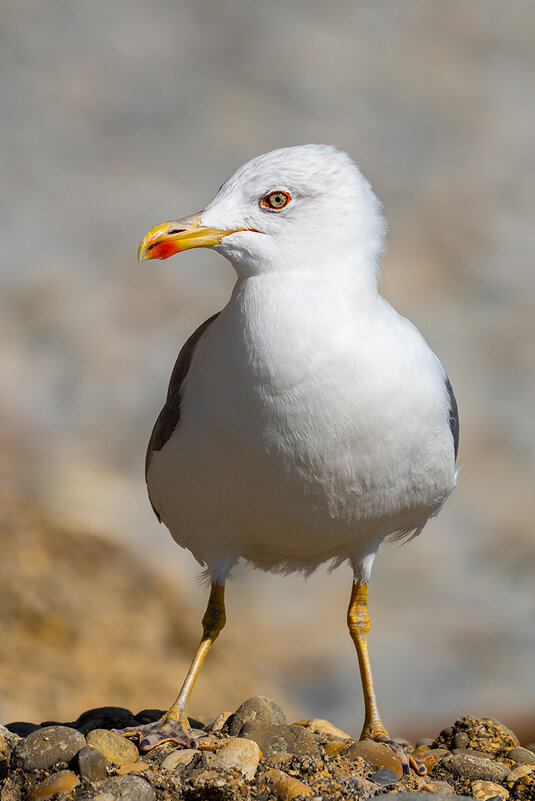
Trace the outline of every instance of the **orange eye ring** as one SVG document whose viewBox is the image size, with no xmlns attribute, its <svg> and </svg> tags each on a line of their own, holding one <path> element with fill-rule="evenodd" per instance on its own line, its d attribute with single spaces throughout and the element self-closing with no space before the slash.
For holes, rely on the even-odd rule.
<svg viewBox="0 0 535 801">
<path fill-rule="evenodd" d="M 291 195 L 284 190 L 274 190 L 264 197 L 260 202 L 261 207 L 267 208 L 275 211 L 279 211 L 287 206 L 291 199 Z"/>
</svg>

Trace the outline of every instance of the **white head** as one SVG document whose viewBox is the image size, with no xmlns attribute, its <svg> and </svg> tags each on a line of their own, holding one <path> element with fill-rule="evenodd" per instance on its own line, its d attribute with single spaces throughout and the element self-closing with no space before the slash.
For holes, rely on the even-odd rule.
<svg viewBox="0 0 535 801">
<path fill-rule="evenodd" d="M 157 226 L 143 238 L 139 251 L 140 259 L 165 258 L 184 249 L 201 246 L 213 247 L 227 257 L 241 276 L 292 269 L 316 270 L 344 262 L 341 266 L 375 271 L 377 257 L 383 245 L 385 226 L 380 205 L 369 184 L 349 156 L 331 146 L 319 145 L 305 145 L 276 150 L 258 157 L 243 165 L 221 187 L 215 198 L 201 214 Z"/>
</svg>

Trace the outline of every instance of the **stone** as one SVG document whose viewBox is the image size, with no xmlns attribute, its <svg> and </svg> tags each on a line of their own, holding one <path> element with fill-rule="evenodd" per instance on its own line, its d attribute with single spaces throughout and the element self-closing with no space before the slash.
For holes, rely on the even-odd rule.
<svg viewBox="0 0 535 801">
<path fill-rule="evenodd" d="M 447 793 L 438 793 L 418 792 L 404 791 L 399 793 L 395 793 L 395 801 L 473 801 L 472 797 L 465 795 L 459 795 Z"/>
<path fill-rule="evenodd" d="M 290 801 L 299 796 L 310 796 L 312 792 L 310 788 L 302 782 L 295 778 L 290 776 L 282 771 L 272 768 L 265 772 L 264 778 L 270 789 L 280 801 Z"/>
<path fill-rule="evenodd" d="M 233 714 L 228 719 L 225 728 L 231 736 L 238 736 L 245 723 L 249 721 L 260 721 L 271 724 L 283 725 L 287 723 L 286 718 L 280 706 L 274 701 L 264 696 L 255 696 L 243 702 Z"/>
<path fill-rule="evenodd" d="M 107 774 L 106 768 L 110 763 L 102 753 L 94 747 L 86 745 L 78 752 L 73 761 L 76 770 L 83 778 L 89 781 L 98 781 L 104 779 Z"/>
<path fill-rule="evenodd" d="M 231 716 L 232 713 L 224 712 L 219 715 L 213 719 L 205 722 L 205 731 L 210 732 L 217 732 L 221 731 Z"/>
<path fill-rule="evenodd" d="M 420 748 L 425 748 L 423 747 L 429 748 L 433 743 L 434 742 L 432 738 L 422 738 L 416 743 L 415 750 L 417 750 Z"/>
<path fill-rule="evenodd" d="M 71 770 L 63 770 L 49 776 L 39 783 L 29 794 L 29 801 L 39 801 L 49 798 L 56 793 L 61 792 L 71 792 L 80 782 L 79 778 Z"/>
<path fill-rule="evenodd" d="M 437 764 L 443 759 L 450 756 L 452 754 L 446 749 L 432 749 L 424 752 L 418 752 L 418 759 L 423 762 L 429 774 Z"/>
<path fill-rule="evenodd" d="M 497 783 L 501 783 L 510 771 L 509 767 L 501 763 L 488 759 L 460 754 L 455 754 L 443 759 L 440 765 L 441 770 L 450 775 L 472 780 L 480 780 L 491 781 Z"/>
<path fill-rule="evenodd" d="M 470 738 L 468 734 L 464 731 L 459 731 L 454 734 L 452 741 L 452 749 L 463 749 L 468 748 L 470 742 Z"/>
<path fill-rule="evenodd" d="M 293 725 L 299 725 L 315 734 L 335 738 L 339 740 L 349 740 L 353 739 L 349 734 L 338 728 L 328 721 L 323 719 L 315 718 L 298 722 Z"/>
<path fill-rule="evenodd" d="M 6 729 L 20 737 L 25 737 L 29 734 L 43 727 L 33 723 L 20 721 L 15 721 L 17 722 L 10 723 L 6 725 Z"/>
<path fill-rule="evenodd" d="M 108 761 L 120 766 L 126 764 L 137 761 L 139 757 L 139 753 L 136 745 L 130 740 L 121 735 L 106 729 L 94 729 L 87 734 L 87 744 L 97 749 Z"/>
<path fill-rule="evenodd" d="M 287 752 L 301 756 L 307 755 L 316 757 L 320 756 L 319 743 L 313 734 L 297 724 L 292 726 L 266 723 L 262 721 L 251 720 L 246 722 L 240 731 L 240 737 L 253 740 L 257 743 L 265 759 L 277 752 Z"/>
<path fill-rule="evenodd" d="M 77 801 L 114 801 L 154 801 L 154 792 L 150 784 L 144 779 L 140 777 L 130 776 L 119 776 L 111 779 L 99 787 L 96 795 L 85 795 L 77 797 Z"/>
<path fill-rule="evenodd" d="M 116 775 L 128 775 L 134 773 L 140 773 L 150 768 L 150 766 L 147 762 L 139 761 L 120 766 L 116 770 Z"/>
<path fill-rule="evenodd" d="M 425 785 L 425 792 L 434 794 L 454 796 L 456 795 L 456 791 L 448 782 L 444 781 L 434 781 L 427 778 Z"/>
<path fill-rule="evenodd" d="M 531 765 L 535 766 L 535 753 L 530 749 L 517 746 L 508 750 L 505 754 L 505 757 L 519 764 Z"/>
<path fill-rule="evenodd" d="M 64 726 L 52 726 L 33 731 L 26 737 L 18 742 L 13 751 L 11 759 L 14 767 L 18 767 L 24 770 L 47 769 L 59 763 L 67 763 L 87 744 L 83 735 L 75 729 Z"/>
<path fill-rule="evenodd" d="M 347 749 L 348 745 L 347 740 L 332 740 L 327 742 L 324 746 L 324 751 L 327 756 L 332 756 L 338 754 Z"/>
<path fill-rule="evenodd" d="M 384 769 L 392 770 L 399 779 L 403 774 L 403 768 L 400 758 L 389 748 L 385 745 L 371 740 L 363 740 L 352 744 L 344 751 L 339 755 L 343 758 L 351 760 L 355 760 L 359 757 L 371 764 L 375 770 Z"/>
<path fill-rule="evenodd" d="M 506 799 L 509 797 L 509 793 L 507 789 L 500 785 L 493 782 L 481 780 L 472 781 L 471 787 L 473 796 L 476 801 L 488 801 L 488 799 L 495 797 Z"/>
<path fill-rule="evenodd" d="M 122 728 L 132 725 L 136 725 L 136 721 L 133 716 L 131 711 L 122 707 L 104 706 L 88 710 L 80 715 L 78 719 L 74 722 L 73 726 L 81 732 L 85 734 L 92 730 L 100 728 Z"/>
<path fill-rule="evenodd" d="M 239 738 L 232 738 L 226 742 L 217 754 L 226 768 L 236 768 L 247 780 L 252 780 L 256 772 L 261 756 L 261 751 L 259 746 L 255 741 L 241 737 Z"/>
<path fill-rule="evenodd" d="M 189 764 L 192 760 L 199 752 L 194 749 L 177 749 L 166 756 L 160 764 L 159 769 L 163 771 L 167 771 L 174 770 L 177 766 L 184 767 Z"/>
<path fill-rule="evenodd" d="M 399 780 L 399 779 L 396 773 L 390 769 L 382 768 L 374 773 L 369 777 L 371 781 L 377 784 L 382 785 L 396 784 Z"/>
<path fill-rule="evenodd" d="M 7 758 L 4 754 L 0 754 L 0 780 L 5 779 L 8 774 L 9 770 L 9 762 Z"/>
<path fill-rule="evenodd" d="M 505 778 L 505 780 L 508 784 L 510 783 L 514 783 L 523 777 L 532 773 L 534 769 L 533 766 L 525 765 L 520 765 L 511 771 L 510 771 Z"/>
</svg>

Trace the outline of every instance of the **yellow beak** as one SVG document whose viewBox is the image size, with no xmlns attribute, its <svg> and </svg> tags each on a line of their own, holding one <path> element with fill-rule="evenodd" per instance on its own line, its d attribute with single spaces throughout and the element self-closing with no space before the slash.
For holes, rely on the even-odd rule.
<svg viewBox="0 0 535 801">
<path fill-rule="evenodd" d="M 200 222 L 202 212 L 191 216 L 174 221 L 163 223 L 150 230 L 143 238 L 138 249 L 138 262 L 151 259 L 166 259 L 178 252 L 197 247 L 206 247 L 218 245 L 224 237 L 241 229 L 223 230 L 202 226 Z"/>
</svg>

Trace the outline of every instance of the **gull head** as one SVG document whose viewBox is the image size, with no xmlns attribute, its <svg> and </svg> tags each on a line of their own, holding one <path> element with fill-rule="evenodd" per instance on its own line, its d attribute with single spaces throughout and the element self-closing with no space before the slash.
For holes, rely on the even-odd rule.
<svg viewBox="0 0 535 801">
<path fill-rule="evenodd" d="M 368 182 L 348 155 L 331 146 L 311 144 L 275 150 L 247 162 L 223 183 L 216 196 L 202 212 L 158 225 L 146 234 L 139 247 L 139 260 L 167 258 L 177 252 L 196 247 L 213 247 L 231 261 L 239 275 L 246 276 L 267 272 L 296 269 L 305 270 L 330 269 L 334 264 L 344 268 L 367 264 L 375 269 L 377 257 L 383 246 L 385 227 L 380 205 Z"/>
</svg>

